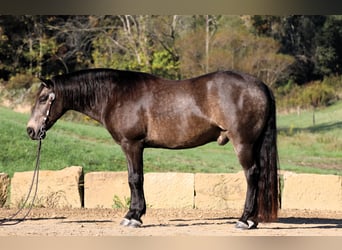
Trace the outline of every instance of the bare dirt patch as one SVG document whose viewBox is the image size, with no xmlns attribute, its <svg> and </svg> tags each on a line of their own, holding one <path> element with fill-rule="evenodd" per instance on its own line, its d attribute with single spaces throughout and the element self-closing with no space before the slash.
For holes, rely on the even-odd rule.
<svg viewBox="0 0 342 250">
<path fill-rule="evenodd" d="M 120 226 L 119 224 L 125 214 L 125 210 L 119 209 L 57 209 L 37 208 L 32 210 L 27 219 L 19 224 L 11 226 L 0 225 L 0 236 L 30 236 L 34 235 L 41 236 L 238 236 L 242 235 L 251 236 L 342 236 L 342 212 L 326 211 L 281 210 L 278 221 L 273 223 L 261 223 L 257 230 L 242 231 L 234 228 L 236 222 L 240 215 L 240 211 L 234 210 L 225 211 L 221 210 L 174 209 L 148 209 L 147 214 L 143 218 L 144 223 L 142 228 L 129 228 Z M 0 209 L 0 219 L 8 217 L 14 213 L 15 209 Z"/>
</svg>

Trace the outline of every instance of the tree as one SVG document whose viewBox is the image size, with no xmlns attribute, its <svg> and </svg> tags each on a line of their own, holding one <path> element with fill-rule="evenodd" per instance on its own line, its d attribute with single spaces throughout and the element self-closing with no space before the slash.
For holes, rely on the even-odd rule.
<svg viewBox="0 0 342 250">
<path fill-rule="evenodd" d="M 101 32 L 93 42 L 93 50 L 92 54 L 95 67 L 110 67 L 119 69 L 138 70 L 153 73 L 170 78 L 179 78 L 178 61 L 179 57 L 174 45 L 177 35 L 176 26 L 177 28 L 177 16 L 142 16 L 122 15 L 120 16 L 104 17 L 101 21 L 102 25 Z"/>
<path fill-rule="evenodd" d="M 50 56 L 48 62 L 58 68 L 58 73 L 66 73 L 87 67 L 91 64 L 92 43 L 98 32 L 96 26 L 97 22 L 97 18 L 93 16 L 82 16 L 78 15 L 76 16 L 52 16 L 49 22 L 44 24 L 45 27 L 51 34 L 50 40 L 54 41 L 56 45 L 55 51 Z M 51 70 L 46 70 L 48 74 Z"/>
<path fill-rule="evenodd" d="M 309 16 L 301 15 L 292 15 L 279 17 L 275 16 L 252 16 L 252 22 L 255 33 L 261 36 L 271 37 L 280 42 L 281 46 L 279 50 L 281 53 L 293 56 L 295 61 L 287 71 L 288 79 L 293 81 L 298 84 L 304 84 L 311 81 L 318 80 L 322 80 L 325 76 L 335 74 L 341 74 L 342 52 L 341 46 L 342 38 L 342 25 L 341 16 L 331 16 L 313 15 Z"/>
<path fill-rule="evenodd" d="M 206 23 L 202 26 L 198 26 L 187 34 L 182 37 L 178 43 L 181 59 L 181 65 L 182 75 L 188 77 L 205 73 L 209 71 L 224 70 L 230 69 L 247 72 L 260 78 L 268 84 L 273 86 L 283 75 L 284 70 L 293 62 L 293 57 L 278 53 L 280 44 L 272 38 L 254 36 L 246 26 L 242 19 L 237 16 L 220 16 L 216 18 L 216 25 L 215 32 L 211 33 L 208 43 L 207 28 Z"/>
<path fill-rule="evenodd" d="M 34 16 L 26 15 L 24 16 L 0 16 L 0 28 L 1 32 L 0 47 L 0 53 L 1 71 L 8 73 L 0 75 L 1 78 L 8 80 L 17 74 L 22 74 L 27 76 L 26 79 L 34 79 L 28 75 L 38 77 L 44 72 L 44 64 L 47 62 L 50 55 L 55 53 L 56 43 L 52 40 L 50 38 L 46 31 L 45 25 L 50 22 L 50 17 L 46 16 Z M 20 77 L 17 79 L 23 79 L 26 77 Z M 26 87 L 29 83 L 23 83 Z M 12 87 L 16 87 L 14 82 Z M 22 84 L 18 83 L 18 87 Z"/>
<path fill-rule="evenodd" d="M 33 68 L 36 66 L 37 56 L 36 49 L 39 42 L 39 36 L 37 36 L 37 26 L 36 24 L 37 18 L 30 16 L 1 16 L 0 22 L 2 34 L 1 33 L 0 58 L 3 71 L 4 70 L 15 73 L 19 73 L 28 69 L 31 73 L 35 73 L 36 69 Z"/>
<path fill-rule="evenodd" d="M 313 82 L 308 84 L 304 89 L 302 94 L 304 103 L 306 103 L 310 104 L 313 109 L 312 116 L 313 127 L 316 123 L 315 111 L 317 107 L 323 106 L 327 106 L 329 102 L 333 100 L 335 97 L 335 90 L 323 82 L 317 81 L 318 82 Z"/>
<path fill-rule="evenodd" d="M 315 48 L 314 61 L 316 66 L 315 69 L 315 73 L 323 78 L 323 76 L 327 76 L 342 73 L 342 45 L 342 16 L 328 16 L 322 28 L 316 36 L 315 43 Z"/>
<path fill-rule="evenodd" d="M 93 43 L 94 47 L 93 56 L 95 66 L 105 66 L 109 67 L 133 70 L 138 70 L 150 72 L 152 71 L 152 59 L 154 43 L 150 35 L 151 33 L 151 16 L 118 15 L 120 16 L 115 16 L 103 17 L 99 25 L 101 28 L 101 33 L 96 38 Z"/>
<path fill-rule="evenodd" d="M 37 76 L 42 75 L 50 75 L 68 72 L 89 65 L 91 53 L 91 43 L 94 33 L 92 26 L 91 16 L 33 16 L 27 15 L 25 16 L 0 16 L 1 37 L 0 42 L 0 58 L 2 66 L 2 70 L 8 72 L 12 75 L 25 73 Z"/>
<path fill-rule="evenodd" d="M 152 73 L 169 78 L 174 79 L 180 79 L 181 77 L 179 57 L 179 52 L 176 46 L 176 42 L 179 37 L 179 34 L 184 27 L 182 22 L 184 17 L 176 15 L 170 16 L 153 16 L 152 23 L 153 27 L 153 31 L 151 34 L 151 36 L 155 42 L 157 49 L 153 54 L 152 67 Z"/>
</svg>

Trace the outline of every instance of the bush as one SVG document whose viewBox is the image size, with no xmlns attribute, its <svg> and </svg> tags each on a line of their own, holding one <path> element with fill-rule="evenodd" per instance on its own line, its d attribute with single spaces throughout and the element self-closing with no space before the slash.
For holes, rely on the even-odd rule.
<svg viewBox="0 0 342 250">
<path fill-rule="evenodd" d="M 16 75 L 11 77 L 8 82 L 6 86 L 6 88 L 10 90 L 13 89 L 29 89 L 33 83 L 35 79 L 35 77 L 31 74 L 18 74 Z"/>
<path fill-rule="evenodd" d="M 300 86 L 294 84 L 290 81 L 288 84 L 277 89 L 277 98 L 278 106 L 282 109 L 289 109 L 298 108 L 307 109 L 311 107 L 315 108 L 327 106 L 333 103 L 339 99 L 342 91 L 342 84 L 341 78 L 327 78 L 322 81 L 316 81 Z"/>
<path fill-rule="evenodd" d="M 336 94 L 336 95 L 340 100 L 342 97 L 342 76 L 331 76 L 333 77 L 328 77 L 324 78 L 323 83 L 332 88 Z"/>
<path fill-rule="evenodd" d="M 333 102 L 336 101 L 337 97 L 336 97 L 334 89 L 323 82 L 313 82 L 304 88 L 301 94 L 302 103 L 306 106 L 310 105 L 315 108 L 323 106 L 327 106 Z"/>
</svg>

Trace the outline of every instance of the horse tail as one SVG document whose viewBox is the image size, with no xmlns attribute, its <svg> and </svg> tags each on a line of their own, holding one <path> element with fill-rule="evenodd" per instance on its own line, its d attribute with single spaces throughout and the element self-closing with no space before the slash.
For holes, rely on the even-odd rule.
<svg viewBox="0 0 342 250">
<path fill-rule="evenodd" d="M 279 192 L 279 186 L 278 171 L 279 163 L 278 159 L 277 142 L 276 113 L 276 106 L 274 97 L 270 89 L 266 87 L 267 96 L 270 101 L 268 118 L 263 132 L 259 138 L 257 145 L 258 145 L 258 155 L 259 170 L 260 168 L 257 192 L 257 204 L 258 218 L 260 222 L 267 222 L 276 221 L 281 199 Z"/>
</svg>

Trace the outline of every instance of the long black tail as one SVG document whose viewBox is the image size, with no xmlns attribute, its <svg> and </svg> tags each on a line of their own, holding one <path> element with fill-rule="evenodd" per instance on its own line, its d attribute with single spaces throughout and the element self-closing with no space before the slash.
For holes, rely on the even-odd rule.
<svg viewBox="0 0 342 250">
<path fill-rule="evenodd" d="M 258 184 L 257 195 L 258 213 L 258 217 L 260 222 L 268 222 L 273 221 L 277 219 L 278 212 L 278 208 L 280 203 L 279 186 L 278 171 L 279 166 L 277 146 L 277 139 L 276 116 L 276 106 L 274 97 L 270 89 L 267 87 L 267 94 L 270 100 L 269 113 L 268 119 L 264 130 L 259 139 L 258 147 L 259 153 L 259 164 L 260 170 Z"/>
</svg>

